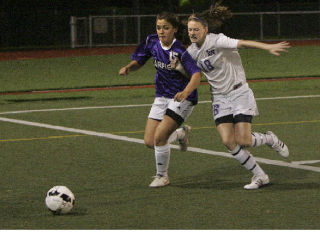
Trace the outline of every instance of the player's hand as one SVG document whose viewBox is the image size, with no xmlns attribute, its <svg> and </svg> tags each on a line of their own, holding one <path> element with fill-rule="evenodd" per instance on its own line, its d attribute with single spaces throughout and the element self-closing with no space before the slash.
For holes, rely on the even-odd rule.
<svg viewBox="0 0 320 232">
<path fill-rule="evenodd" d="M 170 57 L 170 65 L 172 69 L 176 69 L 177 66 L 179 62 L 179 60 L 180 59 L 176 58 L 171 59 Z"/>
<path fill-rule="evenodd" d="M 185 70 L 180 60 L 178 59 L 180 58 L 174 57 L 176 58 L 171 59 L 173 58 L 170 58 L 170 66 L 172 69 L 177 71 L 184 75 L 185 77 L 190 78 L 190 76 Z"/>
<path fill-rule="evenodd" d="M 179 92 L 174 96 L 174 100 L 182 103 L 183 102 L 186 100 L 189 95 L 190 94 L 188 94 L 184 91 L 180 92 Z"/>
<path fill-rule="evenodd" d="M 290 42 L 283 41 L 285 42 L 281 42 L 276 44 L 271 44 L 269 45 L 269 49 L 268 49 L 271 54 L 278 56 L 280 55 L 280 52 L 288 52 L 287 49 L 291 47 L 289 43 Z"/>
<path fill-rule="evenodd" d="M 129 67 L 128 69 L 125 65 L 125 67 L 122 67 L 119 71 L 119 75 L 124 75 L 125 76 L 129 74 Z"/>
</svg>

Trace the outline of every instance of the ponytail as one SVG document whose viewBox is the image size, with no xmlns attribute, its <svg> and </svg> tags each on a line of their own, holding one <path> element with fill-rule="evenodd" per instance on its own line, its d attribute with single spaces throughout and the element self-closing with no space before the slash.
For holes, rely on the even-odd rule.
<svg viewBox="0 0 320 232">
<path fill-rule="evenodd" d="M 232 17 L 232 12 L 228 8 L 228 7 L 221 5 L 222 0 L 221 0 L 212 5 L 211 5 L 209 9 L 204 11 L 200 13 L 192 13 L 188 19 L 188 23 L 190 21 L 195 21 L 199 22 L 205 27 L 209 27 L 215 29 L 213 30 L 219 29 L 222 25 L 224 21 Z"/>
</svg>

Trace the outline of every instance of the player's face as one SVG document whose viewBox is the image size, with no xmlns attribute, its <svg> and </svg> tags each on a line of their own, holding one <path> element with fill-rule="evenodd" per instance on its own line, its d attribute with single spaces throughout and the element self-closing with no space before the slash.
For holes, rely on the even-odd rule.
<svg viewBox="0 0 320 232">
<path fill-rule="evenodd" d="M 168 22 L 164 19 L 160 19 L 162 20 L 157 20 L 156 24 L 156 28 L 158 36 L 163 45 L 169 46 L 171 45 L 175 36 L 174 36 L 177 31 L 177 29 L 175 28 Z"/>
<path fill-rule="evenodd" d="M 188 22 L 188 34 L 190 39 L 192 43 L 196 43 L 199 48 L 204 42 L 208 31 L 208 28 L 203 26 L 204 25 L 200 22 L 194 21 L 193 20 Z"/>
</svg>

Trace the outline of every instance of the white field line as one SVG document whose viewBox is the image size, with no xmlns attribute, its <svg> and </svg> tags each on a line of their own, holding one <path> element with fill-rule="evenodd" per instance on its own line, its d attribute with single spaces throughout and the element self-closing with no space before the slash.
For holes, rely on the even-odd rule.
<svg viewBox="0 0 320 232">
<path fill-rule="evenodd" d="M 27 121 L 0 117 L 0 121 L 25 125 L 37 127 L 50 129 L 63 131 L 75 133 L 88 135 L 102 137 L 110 139 L 119 140 L 128 142 L 132 142 L 142 144 L 144 144 L 144 141 L 142 139 L 132 138 L 125 136 L 121 136 L 115 135 L 108 133 L 97 132 L 72 128 L 41 123 Z M 258 162 L 267 164 L 271 165 L 288 167 L 292 168 L 312 171 L 316 172 L 320 172 L 320 167 L 315 167 L 303 165 L 276 160 L 272 160 L 263 158 L 255 157 Z M 229 158 L 233 158 L 229 153 L 213 151 L 194 147 L 189 147 L 187 151 L 190 151 L 209 155 L 220 156 Z M 178 145 L 171 145 L 171 147 L 175 149 L 179 149 Z"/>
<path fill-rule="evenodd" d="M 293 162 L 290 163 L 288 162 L 276 160 L 272 160 L 258 157 L 255 157 L 255 158 L 257 162 L 271 165 L 278 166 L 288 167 L 297 169 L 310 170 L 308 171 L 320 172 L 320 167 L 315 167 L 297 164 Z M 226 157 L 231 158 L 233 158 L 233 156 L 228 153 L 222 152 L 218 152 L 210 150 L 203 149 L 191 147 L 188 147 L 188 151 L 192 151 L 194 152 L 206 154 L 210 155 Z"/>
<path fill-rule="evenodd" d="M 50 129 L 63 131 L 81 134 L 103 137 L 111 139 L 126 141 L 131 142 L 140 143 L 144 143 L 144 141 L 140 139 L 131 138 L 124 136 L 120 136 L 107 133 L 103 133 L 85 130 L 78 129 L 60 126 L 57 126 L 48 124 L 33 122 L 22 120 L 12 119 L 0 117 L 0 121 L 8 122 L 25 125 Z"/>
<path fill-rule="evenodd" d="M 303 164 L 311 164 L 320 163 L 320 160 L 307 160 L 303 161 L 292 161 L 292 163 L 300 165 Z"/>
<path fill-rule="evenodd" d="M 126 108 L 143 107 L 150 106 L 153 104 L 136 104 L 132 105 L 124 105 L 104 106 L 99 106 L 81 107 L 65 108 L 49 109 L 29 110 L 16 111 L 0 112 L 0 115 L 15 114 L 29 113 L 38 112 L 50 112 L 61 111 L 80 110 L 100 109 L 107 109 L 122 108 Z M 320 96 L 320 95 L 306 95 L 302 96 L 294 96 L 276 97 L 260 98 L 256 98 L 256 101 L 273 100 L 292 99 L 311 98 L 319 98 Z M 211 103 L 211 101 L 199 101 L 199 104 Z"/>
<path fill-rule="evenodd" d="M 36 112 L 48 112 L 61 111 L 80 110 L 100 109 L 104 109 L 121 108 L 129 108 L 140 107 L 151 106 L 151 104 L 137 104 L 135 105 L 124 105 L 106 106 L 100 106 L 82 107 L 64 108 L 43 109 L 35 110 L 28 110 L 16 111 L 0 112 L 0 115 L 11 114 L 31 113 Z"/>
</svg>

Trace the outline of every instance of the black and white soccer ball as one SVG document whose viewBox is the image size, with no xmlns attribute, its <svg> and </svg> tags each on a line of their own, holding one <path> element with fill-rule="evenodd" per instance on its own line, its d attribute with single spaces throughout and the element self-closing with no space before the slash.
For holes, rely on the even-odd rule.
<svg viewBox="0 0 320 232">
<path fill-rule="evenodd" d="M 75 198 L 73 192 L 65 186 L 54 186 L 47 192 L 45 200 L 45 203 L 48 209 L 54 214 L 66 214 L 70 212 L 73 207 L 75 202 Z"/>
</svg>

